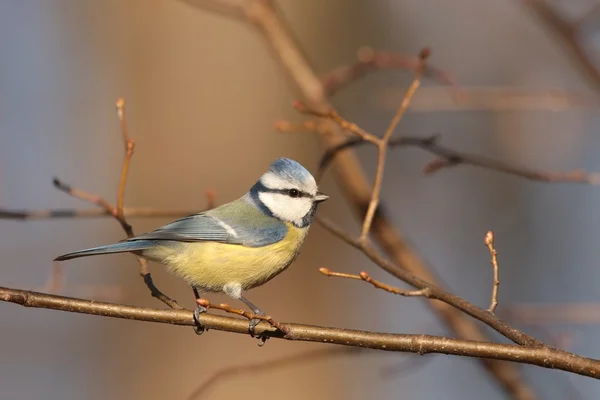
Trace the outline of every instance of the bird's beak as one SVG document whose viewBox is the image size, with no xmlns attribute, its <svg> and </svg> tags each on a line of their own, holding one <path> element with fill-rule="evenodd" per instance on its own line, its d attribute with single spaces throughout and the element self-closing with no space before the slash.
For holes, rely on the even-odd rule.
<svg viewBox="0 0 600 400">
<path fill-rule="evenodd" d="M 323 202 L 329 199 L 329 196 L 324 194 L 325 193 L 317 192 L 316 196 L 314 198 L 314 202 L 319 203 Z"/>
</svg>

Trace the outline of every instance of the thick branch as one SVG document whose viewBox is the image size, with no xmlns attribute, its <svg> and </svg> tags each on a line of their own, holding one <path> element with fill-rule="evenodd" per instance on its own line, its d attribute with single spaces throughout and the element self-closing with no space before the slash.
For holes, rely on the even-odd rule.
<svg viewBox="0 0 600 400">
<path fill-rule="evenodd" d="M 256 334 L 290 340 L 336 344 L 387 351 L 406 352 L 421 354 L 434 353 L 494 359 L 536 365 L 541 367 L 557 369 L 598 379 L 600 375 L 600 361 L 583 357 L 548 347 L 534 347 L 461 340 L 428 335 L 400 334 L 392 334 L 295 324 L 284 324 L 289 333 L 285 335 L 266 324 L 260 324 L 256 329 Z M 0 287 L 0 301 L 15 303 L 28 307 L 51 309 L 93 315 L 150 322 L 189 326 L 195 326 L 192 311 L 183 309 L 175 310 L 154 309 L 85 300 L 15 289 Z M 215 315 L 201 314 L 200 321 L 207 329 L 223 331 L 247 335 L 248 326 L 246 320 Z"/>
</svg>

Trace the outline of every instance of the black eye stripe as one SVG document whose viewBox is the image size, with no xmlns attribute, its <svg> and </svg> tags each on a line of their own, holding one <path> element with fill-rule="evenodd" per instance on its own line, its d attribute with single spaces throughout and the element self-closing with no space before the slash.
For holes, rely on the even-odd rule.
<svg viewBox="0 0 600 400">
<path fill-rule="evenodd" d="M 266 186 L 264 190 L 262 190 L 263 192 L 274 193 L 282 194 L 290 196 L 289 195 L 289 191 L 292 189 L 276 189 L 266 188 Z M 309 193 L 301 191 L 297 189 L 299 194 L 296 198 L 310 198 L 312 197 Z"/>
</svg>

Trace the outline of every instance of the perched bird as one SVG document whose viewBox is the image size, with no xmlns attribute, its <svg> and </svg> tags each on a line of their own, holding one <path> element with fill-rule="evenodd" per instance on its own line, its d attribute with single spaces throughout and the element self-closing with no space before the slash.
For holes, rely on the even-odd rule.
<svg viewBox="0 0 600 400">
<path fill-rule="evenodd" d="M 168 271 L 186 280 L 192 287 L 198 299 L 200 292 L 222 292 L 245 303 L 255 314 L 264 315 L 262 311 L 242 295 L 244 291 L 262 285 L 286 269 L 296 258 L 310 226 L 313 221 L 318 204 L 328 199 L 328 196 L 318 191 L 314 177 L 298 162 L 285 158 L 280 158 L 273 162 L 268 169 L 245 195 L 238 199 L 208 211 L 188 216 L 147 233 L 127 239 L 118 243 L 68 253 L 54 259 L 60 261 L 95 255 L 128 252 L 165 265 Z M 194 314 L 197 322 L 200 313 L 207 310 L 199 305 Z M 252 335 L 258 320 L 251 320 L 249 330 Z"/>
</svg>

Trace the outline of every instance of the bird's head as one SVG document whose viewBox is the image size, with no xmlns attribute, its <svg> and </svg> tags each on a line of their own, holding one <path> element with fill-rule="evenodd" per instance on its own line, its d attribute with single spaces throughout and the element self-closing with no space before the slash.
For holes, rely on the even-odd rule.
<svg viewBox="0 0 600 400">
<path fill-rule="evenodd" d="M 299 227 L 305 227 L 311 224 L 318 204 L 327 200 L 329 196 L 319 192 L 314 177 L 302 165 L 295 161 L 287 158 L 279 158 L 270 165 L 269 169 L 250 190 L 250 197 L 268 214 L 283 221 L 290 222 Z"/>
</svg>

